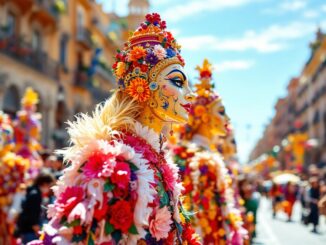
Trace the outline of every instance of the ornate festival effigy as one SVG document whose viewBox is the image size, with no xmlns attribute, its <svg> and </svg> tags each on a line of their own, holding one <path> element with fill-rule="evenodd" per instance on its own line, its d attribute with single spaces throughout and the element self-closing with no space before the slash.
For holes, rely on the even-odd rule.
<svg viewBox="0 0 326 245">
<path fill-rule="evenodd" d="M 197 66 L 200 76 L 200 82 L 195 85 L 198 96 L 195 101 L 192 109 L 190 115 L 189 123 L 184 127 L 179 127 L 180 141 L 179 146 L 174 147 L 174 158 L 179 167 L 185 189 L 184 190 L 185 199 L 184 202 L 187 209 L 195 215 L 193 222 L 198 232 L 203 239 L 203 244 L 243 244 L 246 233 L 244 229 L 240 210 L 238 208 L 235 201 L 235 195 L 232 189 L 233 185 L 232 179 L 219 153 L 214 149 L 219 136 L 224 136 L 228 133 L 229 121 L 219 95 L 214 92 L 211 82 L 212 78 L 212 68 L 209 62 L 205 60 L 202 67 Z"/>
<path fill-rule="evenodd" d="M 178 175 L 178 168 L 169 157 L 167 153 L 165 139 L 171 123 L 185 123 L 188 119 L 189 102 L 193 97 L 188 85 L 188 81 L 183 69 L 184 62 L 180 54 L 180 47 L 170 32 L 166 31 L 166 24 L 156 13 L 147 15 L 145 20 L 131 36 L 123 49 L 117 53 L 116 62 L 113 66 L 119 88 L 109 100 L 98 106 L 92 116 L 82 115 L 74 122 L 70 124 L 69 133 L 71 138 L 72 146 L 62 152 L 69 166 L 54 188 L 56 200 L 47 210 L 51 221 L 43 228 L 43 233 L 39 241 L 32 242 L 32 244 L 193 244 L 200 244 L 196 235 L 188 222 L 189 218 L 181 205 L 180 196 L 183 188 Z"/>
</svg>

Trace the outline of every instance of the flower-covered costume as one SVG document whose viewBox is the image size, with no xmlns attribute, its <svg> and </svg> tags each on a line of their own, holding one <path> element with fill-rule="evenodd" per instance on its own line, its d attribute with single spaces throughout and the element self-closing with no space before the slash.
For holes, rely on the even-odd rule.
<svg viewBox="0 0 326 245">
<path fill-rule="evenodd" d="M 134 132 L 122 132 L 114 140 L 108 141 L 102 139 L 91 141 L 89 145 L 85 145 L 79 152 L 70 159 L 70 165 L 66 170 L 54 190 L 57 199 L 53 205 L 49 206 L 48 213 L 51 219 L 50 223 L 45 227 L 42 244 L 95 244 L 179 244 L 183 241 L 188 240 L 189 244 L 198 244 L 190 227 L 180 221 L 186 218 L 180 213 L 182 209 L 179 200 L 182 186 L 178 179 L 178 170 L 175 164 L 167 159 L 160 137 L 153 131 L 136 123 Z"/>
<path fill-rule="evenodd" d="M 239 245 L 243 244 L 246 232 L 242 226 L 243 224 L 240 211 L 236 205 L 232 188 L 232 179 L 222 159 L 218 153 L 211 150 L 211 143 L 209 139 L 197 133 L 198 128 L 202 125 L 210 122 L 212 116 L 209 111 L 210 106 L 221 98 L 212 90 L 211 79 L 211 67 L 206 59 L 202 68 L 198 68 L 200 71 L 201 84 L 196 85 L 198 96 L 195 101 L 190 115 L 189 124 L 179 129 L 180 137 L 180 145 L 173 148 L 175 161 L 179 167 L 185 189 L 184 193 L 185 197 L 185 205 L 187 209 L 195 214 L 193 222 L 197 229 L 197 231 L 203 239 L 203 244 L 226 244 Z"/>
<path fill-rule="evenodd" d="M 27 88 L 24 96 L 21 102 L 22 106 L 21 110 L 17 112 L 17 119 L 13 122 L 14 128 L 14 135 L 16 144 L 15 149 L 16 154 L 23 157 L 23 158 L 28 159 L 30 163 L 30 167 L 28 171 L 28 178 L 33 178 L 37 176 L 39 170 L 42 166 L 42 160 L 38 152 L 42 148 L 39 142 L 41 129 L 41 125 L 40 121 L 41 115 L 38 113 L 36 113 L 36 106 L 39 101 L 38 98 L 38 94 L 31 88 Z"/>
<path fill-rule="evenodd" d="M 136 122 L 134 118 L 121 116 L 126 109 L 122 103 L 132 98 L 132 102 L 143 103 L 149 99 L 151 91 L 157 86 L 155 77 L 159 72 L 170 64 L 183 64 L 175 40 L 170 33 L 165 31 L 165 22 L 161 20 L 159 14 L 149 14 L 138 30 L 131 36 L 124 49 L 120 51 L 116 57 L 116 62 L 113 66 L 114 72 L 118 79 L 119 90 L 118 94 L 127 99 L 114 104 L 115 112 L 108 115 L 107 107 L 111 106 L 112 101 L 106 102 L 104 106 L 96 110 L 92 117 L 84 115 L 71 124 L 69 131 L 73 145 L 63 152 L 69 165 L 54 189 L 56 200 L 53 205 L 49 205 L 48 214 L 51 219 L 48 225 L 44 226 L 44 231 L 40 241 L 33 242 L 33 244 L 94 244 L 98 245 L 121 244 L 199 244 L 192 228 L 184 221 L 189 220 L 180 203 L 180 196 L 182 189 L 182 185 L 178 177 L 178 168 L 169 158 L 165 149 L 162 136 Z M 123 123 L 129 120 L 129 124 Z"/>
</svg>

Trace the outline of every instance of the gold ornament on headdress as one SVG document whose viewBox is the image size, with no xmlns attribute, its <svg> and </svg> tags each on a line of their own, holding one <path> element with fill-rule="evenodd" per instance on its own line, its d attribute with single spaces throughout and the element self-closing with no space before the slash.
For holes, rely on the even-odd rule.
<svg viewBox="0 0 326 245">
<path fill-rule="evenodd" d="M 35 105 L 39 102 L 39 98 L 38 93 L 37 93 L 30 87 L 28 87 L 25 92 L 24 96 L 21 101 L 22 105 L 27 106 Z"/>
<path fill-rule="evenodd" d="M 200 96 L 203 96 L 208 97 L 209 95 L 212 91 L 213 86 L 211 83 L 212 79 L 212 75 L 213 67 L 210 62 L 206 59 L 203 61 L 203 65 L 201 66 L 198 65 L 195 69 L 199 72 L 199 83 L 197 84 L 195 84 L 197 94 Z"/>
</svg>

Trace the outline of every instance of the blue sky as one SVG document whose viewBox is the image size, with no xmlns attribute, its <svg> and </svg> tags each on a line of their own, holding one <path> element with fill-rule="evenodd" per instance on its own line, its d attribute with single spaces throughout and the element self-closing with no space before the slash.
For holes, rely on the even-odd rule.
<svg viewBox="0 0 326 245">
<path fill-rule="evenodd" d="M 196 74 L 194 67 L 202 62 L 203 58 L 208 58 L 215 66 L 214 79 L 217 90 L 223 98 L 226 108 L 235 128 L 241 162 L 246 162 L 250 151 L 261 136 L 265 126 L 274 115 L 274 105 L 277 99 L 286 94 L 286 87 L 291 77 L 299 75 L 304 64 L 310 56 L 309 44 L 314 38 L 317 27 L 321 26 L 326 32 L 326 0 L 151 0 L 151 11 L 160 13 L 163 19 L 167 21 L 168 29 L 173 31 L 176 38 L 182 47 L 182 53 L 186 61 L 186 70 L 191 80 L 195 82 Z M 115 0 L 115 11 L 122 15 L 126 15 L 128 0 Z M 113 0 L 101 0 L 106 10 L 111 11 Z"/>
</svg>

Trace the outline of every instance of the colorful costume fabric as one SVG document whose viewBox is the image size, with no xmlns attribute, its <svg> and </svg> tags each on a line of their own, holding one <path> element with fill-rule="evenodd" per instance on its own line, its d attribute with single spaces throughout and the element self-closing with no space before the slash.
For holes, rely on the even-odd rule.
<svg viewBox="0 0 326 245">
<path fill-rule="evenodd" d="M 8 211 L 10 204 L 11 206 L 12 197 L 16 192 L 20 184 L 23 183 L 25 171 L 28 166 L 28 161 L 24 160 L 22 157 L 18 156 L 11 152 L 14 147 L 13 132 L 12 126 L 9 117 L 1 112 L 0 115 L 0 244 L 11 244 L 12 233 L 13 231 L 13 226 L 8 221 Z"/>
</svg>

